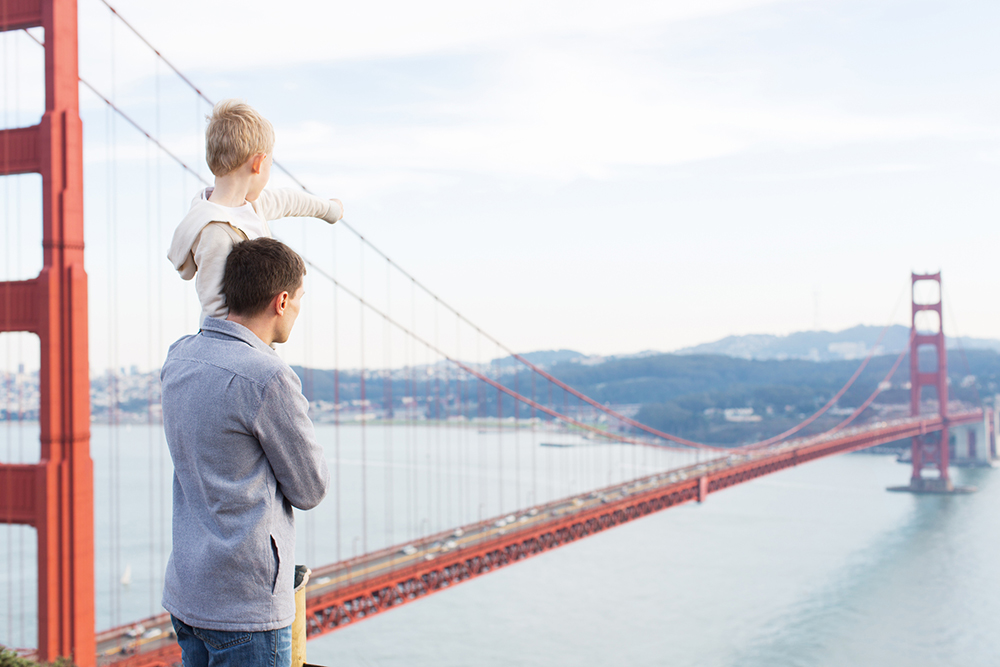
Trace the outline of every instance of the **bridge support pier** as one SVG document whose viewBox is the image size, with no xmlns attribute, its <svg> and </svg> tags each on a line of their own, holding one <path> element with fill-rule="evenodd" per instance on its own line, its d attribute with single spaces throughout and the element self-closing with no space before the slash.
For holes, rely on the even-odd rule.
<svg viewBox="0 0 1000 667">
<path fill-rule="evenodd" d="M 709 492 L 708 483 L 708 476 L 702 475 L 698 480 L 698 488 L 697 503 L 703 503 L 707 497 Z"/>
<path fill-rule="evenodd" d="M 996 467 L 998 463 L 995 454 L 995 444 L 993 440 L 993 433 L 994 409 L 985 408 L 983 420 L 979 423 L 966 425 L 962 427 L 953 427 L 953 450 L 952 465 L 959 467 Z"/>
</svg>

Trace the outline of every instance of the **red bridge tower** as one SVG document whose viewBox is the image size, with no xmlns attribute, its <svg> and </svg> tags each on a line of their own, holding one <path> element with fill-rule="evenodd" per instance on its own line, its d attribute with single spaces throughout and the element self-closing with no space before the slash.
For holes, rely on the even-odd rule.
<svg viewBox="0 0 1000 667">
<path fill-rule="evenodd" d="M 923 434 L 912 437 L 912 473 L 910 490 L 918 492 L 950 492 L 955 490 L 948 473 L 949 459 L 948 395 L 947 361 L 942 310 L 941 274 L 911 274 L 912 325 L 910 351 L 911 416 L 920 416 L 922 388 L 926 386 L 934 386 L 936 390 L 942 426 L 939 434 Z M 919 304 L 916 299 L 916 285 L 921 282 L 937 282 L 938 298 L 936 303 Z M 933 347 L 936 353 L 936 369 L 929 372 L 920 372 L 919 351 L 921 347 Z M 937 314 L 937 333 L 918 331 L 917 320 L 919 312 L 932 312 Z M 923 477 L 923 469 L 929 465 L 935 465 L 939 472 L 938 477 Z"/>
<path fill-rule="evenodd" d="M 40 463 L 31 465 L 0 464 L 0 522 L 30 525 L 37 529 L 38 625 L 38 658 L 51 662 L 61 656 L 70 657 L 78 667 L 92 667 L 96 664 L 94 585 L 93 479 L 90 443 L 87 276 L 84 267 L 82 125 L 79 112 L 77 0 L 0 0 L 0 32 L 39 27 L 44 28 L 45 110 L 38 126 L 0 129 L 0 175 L 38 173 L 42 176 L 43 216 L 43 267 L 37 278 L 0 283 L 0 332 L 32 332 L 40 338 Z"/>
</svg>

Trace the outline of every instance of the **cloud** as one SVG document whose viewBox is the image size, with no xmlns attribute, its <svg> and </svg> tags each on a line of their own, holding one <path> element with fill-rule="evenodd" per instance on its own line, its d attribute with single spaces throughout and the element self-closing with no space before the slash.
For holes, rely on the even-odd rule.
<svg viewBox="0 0 1000 667">
<path fill-rule="evenodd" d="M 154 17 L 148 5 L 125 0 L 117 8 L 183 69 L 205 68 L 240 91 L 248 85 L 277 100 L 278 160 L 319 172 L 337 172 L 339 183 L 349 178 L 361 192 L 373 194 L 419 182 L 421 187 L 459 172 L 563 182 L 582 177 L 605 179 L 635 168 L 661 168 L 722 157 L 761 148 L 788 150 L 969 134 L 972 130 L 963 124 L 905 109 L 856 110 L 845 100 L 835 102 L 795 91 L 780 97 L 763 80 L 780 74 L 756 72 L 751 63 L 665 54 L 660 30 L 673 23 L 726 15 L 776 3 L 772 0 L 705 0 L 701 2 L 547 3 L 514 2 L 499 6 L 476 3 L 293 3 L 276 12 L 273 5 L 247 1 L 236 14 L 229 3 L 202 5 L 180 0 L 175 11 Z M 150 106 L 151 55 L 121 26 L 114 27 L 102 5 L 91 3 L 80 9 L 87 74 L 104 93 Z M 360 85 L 342 93 L 335 82 L 347 72 L 349 76 L 395 79 L 382 91 Z M 447 52 L 435 62 L 443 69 L 462 61 L 468 69 L 458 81 L 434 71 L 435 63 L 425 60 L 414 70 L 415 55 Z M 200 137 L 165 142 L 186 159 L 198 161 Z M 301 111 L 290 100 L 305 97 L 302 86 L 328 86 L 337 92 L 317 93 Z M 287 68 L 309 63 L 311 76 L 294 80 Z M 206 90 L 214 98 L 233 93 L 228 90 Z"/>
<path fill-rule="evenodd" d="M 479 3 L 454 0 L 433 0 L 417 3 L 400 0 L 373 0 L 366 2 L 335 2 L 316 0 L 277 3 L 258 0 L 207 3 L 190 0 L 176 0 L 169 5 L 151 5 L 143 0 L 118 0 L 113 3 L 119 12 L 163 52 L 187 69 L 234 70 L 321 61 L 390 58 L 482 48 L 526 39 L 539 40 L 560 35 L 601 34 L 625 28 L 663 24 L 736 12 L 790 0 L 642 0 L 638 1 L 514 0 L 502 3 Z M 109 12 L 96 2 L 80 8 L 81 34 L 107 35 Z"/>
<path fill-rule="evenodd" d="M 505 54 L 500 65 L 490 66 L 489 80 L 471 88 L 446 89 L 429 99 L 400 101 L 395 113 L 382 113 L 370 122 L 335 123 L 307 120 L 291 127 L 279 127 L 279 153 L 289 163 L 310 163 L 325 155 L 341 170 L 441 173 L 465 172 L 560 182 L 582 177 L 604 179 L 636 167 L 667 167 L 741 153 L 759 148 L 800 150 L 866 142 L 886 142 L 969 134 L 971 129 L 944 119 L 897 112 L 865 113 L 797 100 L 775 100 L 750 91 L 692 85 L 682 70 L 666 70 L 652 60 L 630 52 L 587 48 L 573 42 L 544 47 L 525 47 Z"/>
</svg>

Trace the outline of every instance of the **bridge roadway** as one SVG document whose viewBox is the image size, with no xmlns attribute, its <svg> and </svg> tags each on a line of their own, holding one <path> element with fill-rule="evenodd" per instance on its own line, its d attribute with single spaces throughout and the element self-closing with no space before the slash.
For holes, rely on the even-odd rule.
<svg viewBox="0 0 1000 667">
<path fill-rule="evenodd" d="M 528 557 L 533 556 L 634 519 L 693 500 L 702 501 L 710 493 L 822 457 L 854 451 L 941 429 L 940 416 L 871 423 L 838 432 L 796 439 L 762 449 L 737 451 L 699 464 L 622 483 L 437 534 L 316 569 L 307 587 L 307 637 L 313 638 Z M 162 615 L 98 634 L 98 665 L 163 666 L 179 663 L 179 649 L 173 637 L 168 615 Z M 952 415 L 948 419 L 949 427 L 982 421 L 981 409 Z"/>
</svg>

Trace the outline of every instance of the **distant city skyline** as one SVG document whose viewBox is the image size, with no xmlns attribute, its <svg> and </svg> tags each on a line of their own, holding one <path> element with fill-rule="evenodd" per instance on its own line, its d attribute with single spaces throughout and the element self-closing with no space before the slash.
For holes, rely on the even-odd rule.
<svg viewBox="0 0 1000 667">
<path fill-rule="evenodd" d="M 807 330 L 784 335 L 762 334 L 737 335 L 673 350 L 646 350 L 623 353 L 589 353 L 563 348 L 540 350 L 520 350 L 515 352 L 541 368 L 550 368 L 553 364 L 571 361 L 585 365 L 595 365 L 612 360 L 668 354 L 687 355 L 696 354 L 719 355 L 743 359 L 772 360 L 850 361 L 862 359 L 868 355 L 896 355 L 908 346 L 908 326 L 894 325 L 885 329 L 883 340 L 875 345 L 876 340 L 882 333 L 882 327 L 858 325 L 838 332 Z M 964 354 L 964 350 L 992 350 L 1000 352 L 1000 338 L 947 337 L 948 349 Z M 513 372 L 513 367 L 524 368 L 514 357 L 502 355 L 478 360 L 465 356 L 457 359 L 494 374 L 501 367 L 503 373 Z M 38 366 L 19 361 L 8 369 L 0 368 L 0 395 L 4 395 L 6 378 L 38 374 Z M 144 375 L 160 370 L 133 363 L 116 367 L 118 376 Z M 411 366 L 415 368 L 455 368 L 449 361 L 439 359 L 425 363 L 418 361 Z M 99 368 L 91 364 L 90 378 L 99 380 L 108 376 L 110 367 Z M 340 370 L 357 373 L 358 366 L 340 365 Z M 389 367 L 395 372 L 411 367 L 397 363 Z M 306 364 L 304 368 L 327 370 L 333 368 Z M 384 367 L 370 365 L 365 371 L 377 372 Z"/>
</svg>

